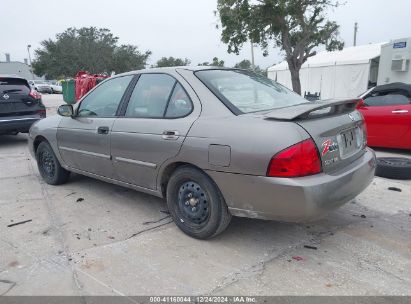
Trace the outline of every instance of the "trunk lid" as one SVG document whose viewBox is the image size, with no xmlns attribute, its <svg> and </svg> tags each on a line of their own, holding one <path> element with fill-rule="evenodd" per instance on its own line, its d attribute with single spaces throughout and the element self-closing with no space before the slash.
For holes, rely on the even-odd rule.
<svg viewBox="0 0 411 304">
<path fill-rule="evenodd" d="M 27 81 L 24 79 L 16 77 L 0 77 L 0 117 L 9 117 L 27 115 L 36 114 L 38 109 L 39 101 L 38 101 L 29 95 L 31 90 L 31 89 Z"/>
<path fill-rule="evenodd" d="M 303 104 L 287 108 L 276 109 L 266 114 L 265 118 L 269 120 L 282 120 L 293 121 L 304 129 L 312 138 L 317 146 L 322 163 L 323 171 L 328 172 L 334 171 L 344 167 L 359 157 L 364 153 L 366 144 L 365 128 L 363 119 L 361 114 L 355 110 L 356 106 L 359 101 L 357 98 L 352 100 L 335 100 L 315 102 Z"/>
</svg>

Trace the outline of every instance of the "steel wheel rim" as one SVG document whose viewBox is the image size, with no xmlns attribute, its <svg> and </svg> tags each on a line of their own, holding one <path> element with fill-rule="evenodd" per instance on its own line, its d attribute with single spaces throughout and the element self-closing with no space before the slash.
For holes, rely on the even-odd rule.
<svg viewBox="0 0 411 304">
<path fill-rule="evenodd" d="M 184 181 L 181 185 L 178 191 L 178 202 L 177 202 L 180 215 L 180 220 L 184 223 L 189 224 L 195 227 L 199 228 L 205 225 L 209 219 L 210 213 L 210 208 L 208 198 L 206 193 L 199 184 L 193 181 Z"/>
</svg>

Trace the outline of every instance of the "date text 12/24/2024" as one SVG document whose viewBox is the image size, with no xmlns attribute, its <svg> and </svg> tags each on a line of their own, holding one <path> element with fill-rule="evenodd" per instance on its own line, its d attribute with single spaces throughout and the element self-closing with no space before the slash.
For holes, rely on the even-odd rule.
<svg viewBox="0 0 411 304">
<path fill-rule="evenodd" d="M 196 297 L 188 296 L 155 296 L 150 298 L 150 303 L 257 303 L 256 298 L 247 296 L 229 296 L 231 297 L 223 296 L 194 296 Z"/>
</svg>

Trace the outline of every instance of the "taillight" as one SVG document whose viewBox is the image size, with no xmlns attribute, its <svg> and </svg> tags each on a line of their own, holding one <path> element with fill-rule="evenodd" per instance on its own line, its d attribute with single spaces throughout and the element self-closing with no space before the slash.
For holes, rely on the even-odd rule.
<svg viewBox="0 0 411 304">
<path fill-rule="evenodd" d="M 32 89 L 29 94 L 29 96 L 30 96 L 35 99 L 41 99 L 41 94 L 37 92 L 38 91 Z"/>
<path fill-rule="evenodd" d="M 307 139 L 288 148 L 278 153 L 271 160 L 267 172 L 267 176 L 272 177 L 300 177 L 312 175 L 320 173 L 322 171 L 321 162 L 318 151 L 313 140 L 311 139 Z"/>
<path fill-rule="evenodd" d="M 41 116 L 39 117 L 45 118 L 46 116 L 46 110 L 44 109 L 39 109 L 38 111 L 37 109 L 37 113 Z"/>
</svg>

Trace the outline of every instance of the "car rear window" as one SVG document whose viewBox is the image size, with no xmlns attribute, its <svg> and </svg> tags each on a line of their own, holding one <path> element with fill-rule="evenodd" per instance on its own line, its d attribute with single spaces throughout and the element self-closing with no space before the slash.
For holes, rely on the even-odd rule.
<svg viewBox="0 0 411 304">
<path fill-rule="evenodd" d="M 240 114 L 263 111 L 286 107 L 309 102 L 309 101 L 279 84 L 267 78 L 248 71 L 236 70 L 202 70 L 195 73 L 198 78 L 235 114 Z"/>
<path fill-rule="evenodd" d="M 0 76 L 0 94 L 12 93 L 15 94 L 29 94 L 30 90 L 30 87 L 25 79 L 15 78 L 1 78 Z"/>
</svg>

